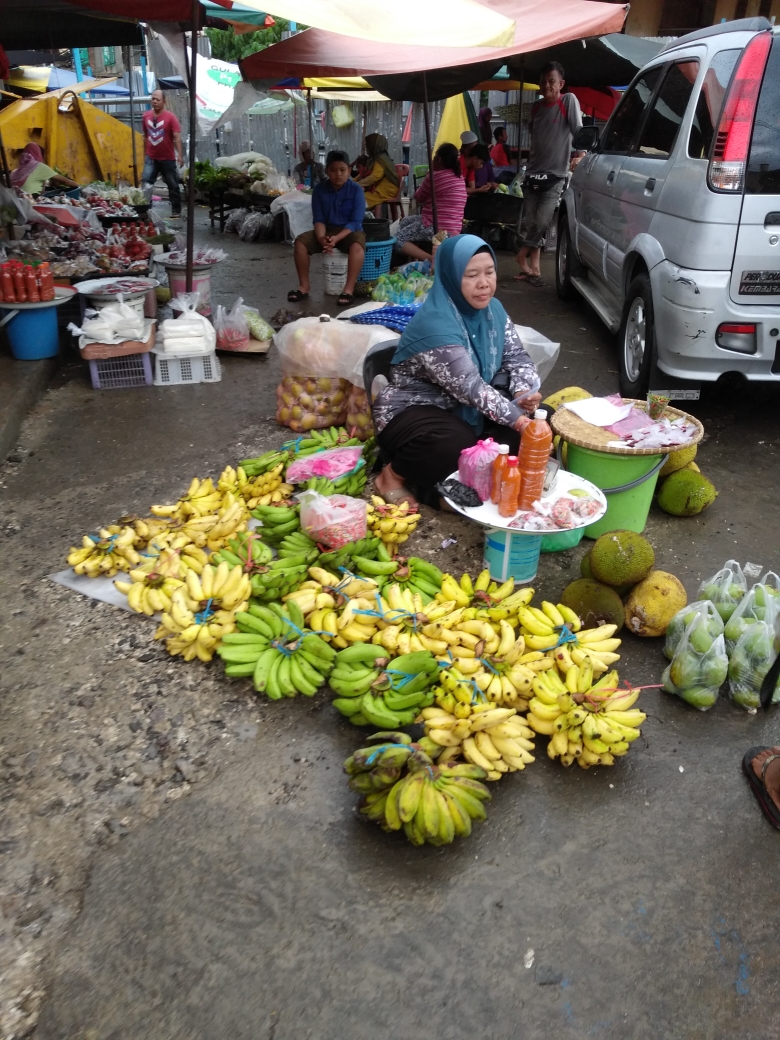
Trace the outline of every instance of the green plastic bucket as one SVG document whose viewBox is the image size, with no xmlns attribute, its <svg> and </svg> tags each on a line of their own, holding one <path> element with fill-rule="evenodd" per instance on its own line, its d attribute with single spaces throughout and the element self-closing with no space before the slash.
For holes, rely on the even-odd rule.
<svg viewBox="0 0 780 1040">
<path fill-rule="evenodd" d="M 567 469 L 591 482 L 603 491 L 607 498 L 608 507 L 606 513 L 600 520 L 585 528 L 585 536 L 594 539 L 612 530 L 629 530 L 640 534 L 645 528 L 659 472 L 665 460 L 665 455 L 633 455 L 602 452 L 567 443 Z"/>
</svg>

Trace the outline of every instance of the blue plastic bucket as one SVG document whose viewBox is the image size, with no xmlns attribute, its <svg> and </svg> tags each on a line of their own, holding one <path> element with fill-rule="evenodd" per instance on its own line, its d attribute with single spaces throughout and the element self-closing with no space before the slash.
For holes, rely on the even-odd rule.
<svg viewBox="0 0 780 1040">
<path fill-rule="evenodd" d="M 503 582 L 512 577 L 516 583 L 525 583 L 534 579 L 537 573 L 543 535 L 521 533 L 495 529 L 488 529 L 485 536 L 484 553 L 484 567 L 489 569 L 491 578 L 496 581 Z"/>
<path fill-rule="evenodd" d="M 59 339 L 56 307 L 52 306 L 29 310 L 21 310 L 4 325 L 7 332 L 13 357 L 20 360 L 37 360 L 57 356 L 59 348 Z M 0 317 L 5 317 L 9 311 L 1 310 Z"/>
</svg>

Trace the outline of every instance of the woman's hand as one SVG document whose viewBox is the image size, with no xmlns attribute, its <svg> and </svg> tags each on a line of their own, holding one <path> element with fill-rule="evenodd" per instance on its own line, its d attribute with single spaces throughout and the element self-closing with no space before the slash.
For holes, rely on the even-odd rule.
<svg viewBox="0 0 780 1040">
<path fill-rule="evenodd" d="M 528 416 L 524 415 L 519 418 L 512 428 L 516 431 L 522 433 L 525 428 L 531 421 L 531 420 Z"/>
<path fill-rule="evenodd" d="M 530 415 L 538 408 L 542 400 L 541 393 L 537 391 L 515 398 L 515 404 Z"/>
</svg>

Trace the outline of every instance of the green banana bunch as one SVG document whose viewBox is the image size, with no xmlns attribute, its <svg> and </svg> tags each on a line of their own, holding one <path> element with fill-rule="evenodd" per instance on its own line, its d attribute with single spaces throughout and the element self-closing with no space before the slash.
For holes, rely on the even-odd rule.
<svg viewBox="0 0 780 1040">
<path fill-rule="evenodd" d="M 337 653 L 334 669 L 329 678 L 329 686 L 337 695 L 332 704 L 355 725 L 376 725 L 392 729 L 411 724 L 419 711 L 433 703 L 433 693 L 429 688 L 438 674 L 438 665 L 433 655 L 426 651 L 410 653 L 390 661 L 388 653 L 381 645 L 356 643 Z"/>
<path fill-rule="evenodd" d="M 410 744 L 403 734 L 391 732 L 375 733 L 370 739 L 373 743 L 361 749 L 345 761 L 344 768 L 350 776 L 349 786 L 363 795 L 358 810 L 387 831 L 403 829 L 408 839 L 415 845 L 431 844 L 438 846 L 451 843 L 456 836 L 469 836 L 473 821 L 487 818 L 483 803 L 491 797 L 487 787 L 480 781 L 487 775 L 482 768 L 467 763 L 438 767 L 418 744 Z"/>
<path fill-rule="evenodd" d="M 366 466 L 362 466 L 357 471 L 344 475 L 333 482 L 334 493 L 355 497 L 359 497 L 366 488 L 368 471 Z"/>
<path fill-rule="evenodd" d="M 255 477 L 265 473 L 273 469 L 281 463 L 288 463 L 290 460 L 290 452 L 283 450 L 275 450 L 265 453 L 258 457 L 244 460 L 239 463 L 248 477 Z"/>
<path fill-rule="evenodd" d="M 304 554 L 309 563 L 315 563 L 320 556 L 320 552 L 315 541 L 302 531 L 298 530 L 286 535 L 277 546 L 277 551 L 279 558 L 287 558 Z"/>
<path fill-rule="evenodd" d="M 294 590 L 307 578 L 308 558 L 306 553 L 301 553 L 295 556 L 281 557 L 273 560 L 270 564 L 256 568 L 255 572 L 251 575 L 252 597 L 262 602 L 278 601 Z"/>
<path fill-rule="evenodd" d="M 302 483 L 302 488 L 314 490 L 324 496 L 330 496 L 336 493 L 336 488 L 334 484 L 328 477 L 321 476 L 309 478 Z"/>
<path fill-rule="evenodd" d="M 441 591 L 442 573 L 435 565 L 416 557 L 398 557 L 394 560 L 370 560 L 360 555 L 354 555 L 353 560 L 357 573 L 364 576 L 396 582 L 403 587 L 409 588 L 412 593 L 419 593 L 425 606 Z M 389 555 L 385 549 L 385 555 Z"/>
<path fill-rule="evenodd" d="M 368 536 L 355 542 L 348 543 L 336 550 L 332 550 L 321 554 L 318 561 L 318 566 L 336 573 L 343 567 L 354 572 L 355 568 L 353 563 L 355 555 L 370 559 L 378 558 L 380 553 L 388 554 L 383 544 L 379 538 L 374 536 Z"/>
<path fill-rule="evenodd" d="M 277 545 L 288 535 L 300 529 L 300 506 L 296 505 L 257 506 L 250 515 L 262 522 L 262 539 L 272 545 Z"/>
<path fill-rule="evenodd" d="M 239 564 L 245 572 L 249 574 L 273 560 L 273 552 L 270 546 L 264 543 L 258 534 L 251 532 L 243 532 L 228 541 L 228 546 L 220 550 L 212 555 L 212 562 L 216 565 L 223 561 L 228 563 L 231 568 Z"/>
<path fill-rule="evenodd" d="M 335 652 L 319 636 L 305 628 L 303 616 L 293 600 L 283 606 L 276 602 L 266 605 L 250 603 L 247 611 L 236 615 L 237 631 L 224 638 L 218 652 L 226 664 L 226 674 L 232 677 L 252 675 L 255 690 L 259 693 L 265 692 L 272 700 L 300 693 L 312 697 L 323 683 L 332 668 Z"/>
</svg>

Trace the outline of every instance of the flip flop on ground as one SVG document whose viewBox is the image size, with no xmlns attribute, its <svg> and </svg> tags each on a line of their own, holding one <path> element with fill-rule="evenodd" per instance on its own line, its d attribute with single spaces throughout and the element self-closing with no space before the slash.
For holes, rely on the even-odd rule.
<svg viewBox="0 0 780 1040">
<path fill-rule="evenodd" d="M 352 294 L 344 292 L 338 297 L 337 301 L 337 305 L 340 307 L 348 306 L 352 305 L 354 301 L 354 297 Z"/>
<path fill-rule="evenodd" d="M 742 769 L 765 816 L 774 828 L 780 830 L 780 747 L 754 746 L 743 756 Z"/>
<path fill-rule="evenodd" d="M 298 289 L 288 291 L 287 298 L 288 302 L 292 302 L 296 303 L 306 299 L 309 297 L 309 293 Z"/>
</svg>

